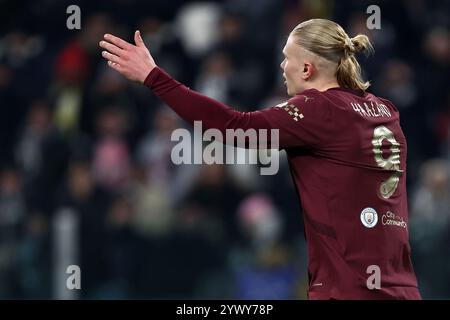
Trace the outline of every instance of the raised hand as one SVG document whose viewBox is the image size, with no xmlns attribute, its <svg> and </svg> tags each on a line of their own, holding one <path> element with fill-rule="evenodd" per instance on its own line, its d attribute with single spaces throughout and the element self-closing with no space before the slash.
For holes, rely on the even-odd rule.
<svg viewBox="0 0 450 320">
<path fill-rule="evenodd" d="M 150 72 L 156 65 L 153 58 L 143 41 L 139 31 L 135 31 L 134 37 L 135 45 L 129 43 L 120 38 L 110 34 L 104 34 L 104 40 L 100 41 L 99 45 L 103 48 L 102 55 L 108 61 L 108 65 L 112 68 L 116 70 L 130 80 L 140 82 L 138 83 L 143 83 Z"/>
</svg>

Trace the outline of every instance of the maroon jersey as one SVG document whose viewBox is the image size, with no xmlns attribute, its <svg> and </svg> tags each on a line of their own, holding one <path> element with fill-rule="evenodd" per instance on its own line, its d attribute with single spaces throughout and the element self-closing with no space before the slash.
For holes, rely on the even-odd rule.
<svg viewBox="0 0 450 320">
<path fill-rule="evenodd" d="M 279 148 L 286 150 L 295 186 L 302 205 L 308 251 L 309 299 L 421 299 L 411 261 L 408 234 L 408 213 L 406 187 L 406 141 L 399 123 L 399 113 L 392 103 L 368 93 L 335 87 L 322 92 L 313 89 L 307 90 L 287 101 L 276 106 L 255 112 L 238 112 L 230 107 L 190 90 L 172 78 L 159 68 L 154 68 L 144 83 L 188 122 L 202 121 L 204 128 L 231 129 L 279 129 Z"/>
</svg>

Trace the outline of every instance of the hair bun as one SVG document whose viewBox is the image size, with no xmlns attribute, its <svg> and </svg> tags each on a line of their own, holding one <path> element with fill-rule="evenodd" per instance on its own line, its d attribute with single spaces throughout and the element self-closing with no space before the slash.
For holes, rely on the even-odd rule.
<svg viewBox="0 0 450 320">
<path fill-rule="evenodd" d="M 355 46 L 354 42 L 353 44 L 353 39 L 351 39 L 348 37 L 347 36 L 344 40 L 344 49 L 347 55 L 348 54 L 354 54 L 356 49 Z"/>
<path fill-rule="evenodd" d="M 359 34 L 354 37 L 350 39 L 349 39 L 352 44 L 353 49 L 352 53 L 361 53 L 361 52 L 367 55 L 373 52 L 373 48 L 368 37 L 367 36 L 362 34 Z"/>
</svg>

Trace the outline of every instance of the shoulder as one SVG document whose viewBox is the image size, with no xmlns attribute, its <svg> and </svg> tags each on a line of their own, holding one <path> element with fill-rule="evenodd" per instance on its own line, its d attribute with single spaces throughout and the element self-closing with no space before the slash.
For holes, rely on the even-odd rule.
<svg viewBox="0 0 450 320">
<path fill-rule="evenodd" d="M 288 117 L 285 119 L 292 118 L 295 122 L 304 124 L 314 122 L 318 122 L 325 123 L 332 119 L 332 112 L 327 101 L 317 89 L 309 89 L 300 93 L 286 101 L 275 106 L 272 110 L 279 110 L 278 114 Z"/>
<path fill-rule="evenodd" d="M 398 113 L 399 112 L 396 106 L 389 100 L 384 98 L 379 97 L 375 97 L 386 106 L 391 109 L 396 113 Z"/>
<path fill-rule="evenodd" d="M 304 105 L 308 104 L 312 105 L 319 104 L 323 101 L 323 96 L 321 92 L 315 89 L 307 89 L 296 95 L 290 99 L 289 98 L 289 103 L 291 103 L 297 105 Z"/>
<path fill-rule="evenodd" d="M 395 105 L 389 100 L 385 98 L 380 97 L 368 92 L 366 92 L 363 98 L 369 101 L 372 101 L 384 108 L 388 109 L 391 114 L 399 117 L 399 111 Z"/>
<path fill-rule="evenodd" d="M 327 99 L 324 97 L 323 93 L 315 89 L 308 89 L 296 95 L 287 101 L 287 105 L 290 106 L 295 107 L 300 110 L 303 114 L 322 118 L 331 117 L 332 110 L 331 109 Z"/>
</svg>

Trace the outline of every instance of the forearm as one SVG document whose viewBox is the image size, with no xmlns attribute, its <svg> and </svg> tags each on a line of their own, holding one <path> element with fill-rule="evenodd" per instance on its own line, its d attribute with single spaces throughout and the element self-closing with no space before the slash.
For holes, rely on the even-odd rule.
<svg viewBox="0 0 450 320">
<path fill-rule="evenodd" d="M 168 105 L 182 118 L 192 124 L 195 121 L 202 121 L 202 126 L 204 129 L 215 128 L 224 133 L 226 129 L 236 129 L 241 128 L 245 130 L 251 127 L 251 113 L 247 112 L 239 112 L 224 104 L 215 100 L 202 95 L 186 87 L 171 77 L 161 69 L 156 67 L 150 73 L 145 80 L 144 84 L 151 89 L 162 100 Z"/>
<path fill-rule="evenodd" d="M 226 137 L 226 143 L 235 144 L 227 138 L 230 132 L 230 139 L 243 138 L 245 147 L 249 140 L 249 147 L 254 148 L 255 144 L 251 142 L 257 141 L 257 147 L 261 149 L 272 148 L 282 148 L 298 146 L 318 146 L 322 141 L 326 141 L 331 137 L 330 126 L 323 126 L 331 121 L 333 112 L 327 103 L 319 103 L 315 101 L 322 101 L 321 97 L 311 98 L 311 102 L 303 101 L 306 96 L 300 95 L 276 106 L 262 110 L 250 112 L 240 112 L 222 103 L 202 95 L 185 87 L 156 66 L 155 61 L 146 47 L 139 32 L 135 31 L 135 46 L 111 34 L 106 34 L 99 45 L 106 50 L 102 52 L 102 56 L 108 60 L 108 65 L 129 79 L 146 85 L 162 100 L 168 105 L 182 118 L 192 124 L 196 121 L 201 121 L 203 130 L 216 128 L 223 135 L 217 134 L 217 140 Z M 308 96 L 317 95 L 317 90 L 312 89 L 303 91 L 308 92 Z M 216 136 L 216 130 L 210 130 L 210 135 Z M 320 135 L 323 130 L 324 134 Z"/>
<path fill-rule="evenodd" d="M 157 67 L 150 53 L 146 48 L 139 31 L 135 31 L 135 46 L 119 38 L 109 34 L 104 35 L 105 40 L 100 42 L 100 46 L 108 51 L 102 51 L 103 57 L 108 60 L 108 65 L 130 79 L 144 84 L 153 90 L 156 95 L 167 104 L 181 117 L 192 124 L 196 121 L 201 121 L 201 127 L 205 130 L 215 128 L 225 137 L 230 132 L 226 129 L 232 129 L 240 136 L 246 135 L 236 129 L 241 129 L 246 132 L 248 128 L 251 136 L 254 130 L 265 129 L 272 129 L 272 116 L 266 112 L 259 111 L 251 112 L 239 112 L 222 103 L 209 98 L 189 89 L 172 78 L 162 70 Z M 261 148 L 265 148 L 263 142 L 270 142 L 271 136 L 261 139 Z M 250 137 L 250 147 L 255 146 L 251 141 L 256 141 L 259 137 Z M 215 137 L 217 131 L 213 131 Z M 222 138 L 218 135 L 217 139 Z"/>
</svg>

